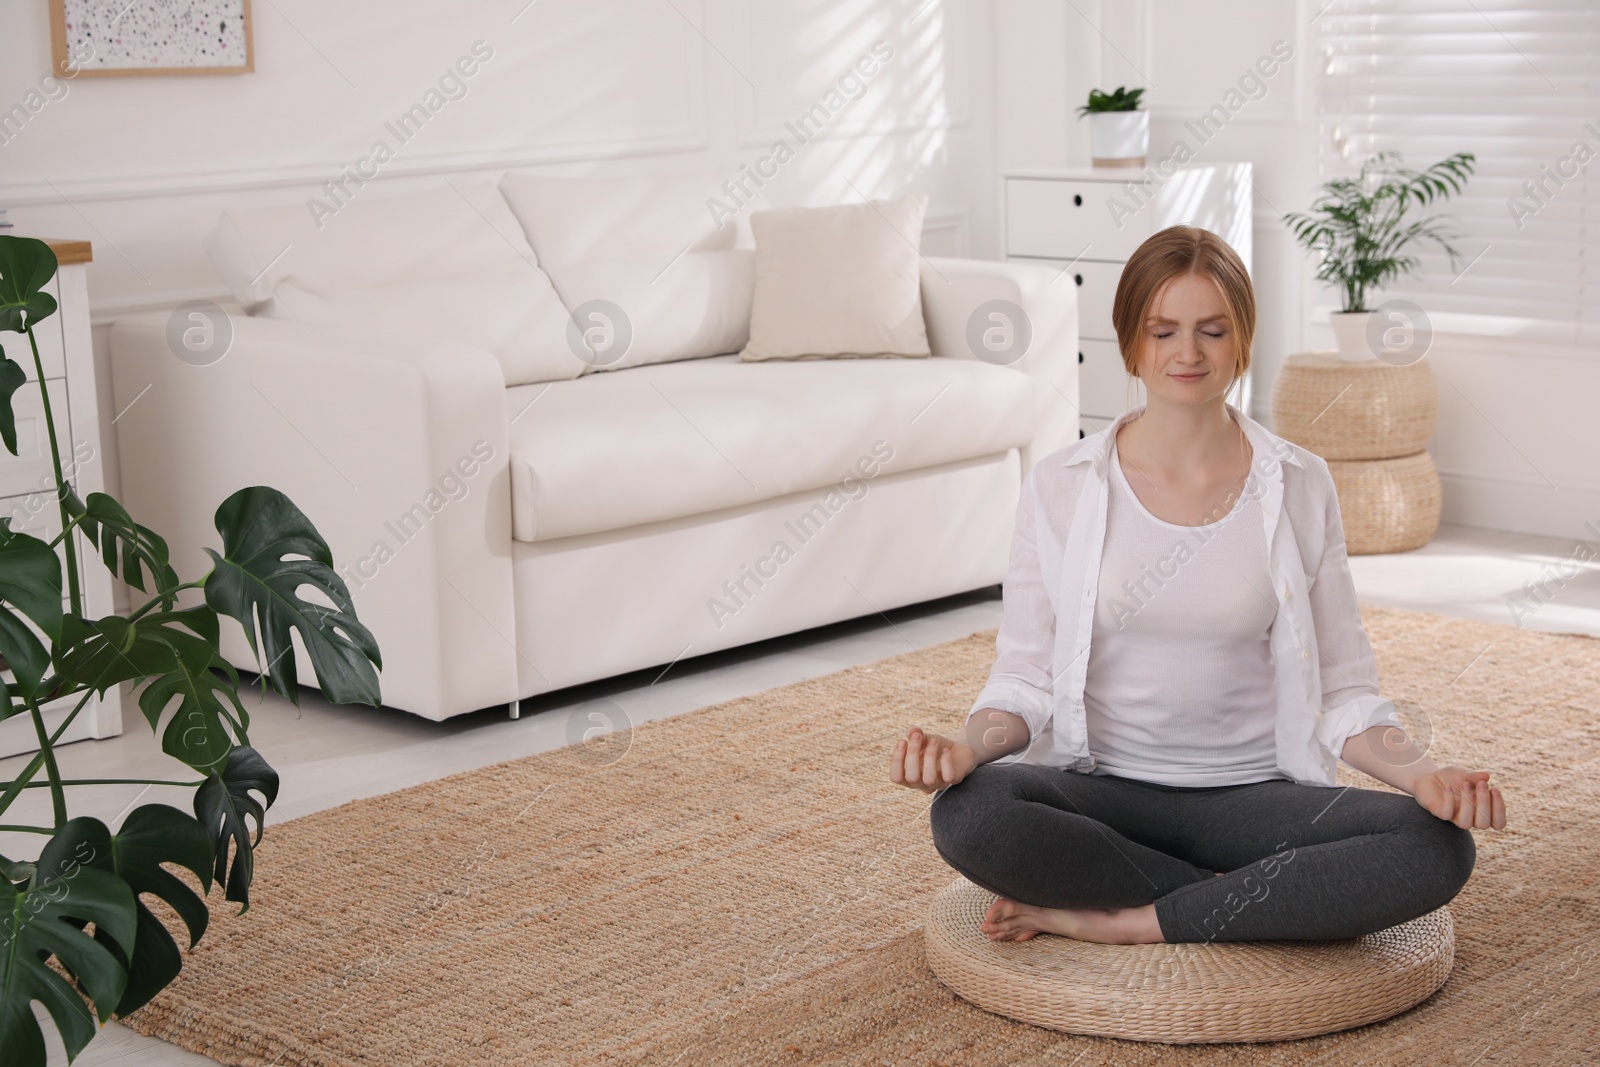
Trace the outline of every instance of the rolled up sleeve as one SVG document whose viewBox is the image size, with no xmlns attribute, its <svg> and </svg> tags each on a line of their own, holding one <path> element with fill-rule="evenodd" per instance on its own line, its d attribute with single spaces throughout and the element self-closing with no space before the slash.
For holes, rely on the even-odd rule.
<svg viewBox="0 0 1600 1067">
<path fill-rule="evenodd" d="M 1338 759 L 1348 738 L 1382 724 L 1401 726 L 1393 703 L 1380 695 L 1374 653 L 1361 621 L 1336 494 L 1331 476 L 1324 471 L 1326 502 L 1326 531 L 1323 551 L 1308 594 L 1319 661 L 1323 704 L 1315 733 L 1320 743 Z"/>
<path fill-rule="evenodd" d="M 1052 715 L 1052 683 L 1050 667 L 1055 631 L 1055 614 L 1045 587 L 1037 549 L 1035 487 L 1032 473 L 1022 485 L 1003 593 L 1002 617 L 996 641 L 996 657 L 987 681 L 968 713 L 968 718 L 984 708 L 995 708 L 1021 716 L 1028 726 L 1031 747 L 1050 726 Z"/>
</svg>

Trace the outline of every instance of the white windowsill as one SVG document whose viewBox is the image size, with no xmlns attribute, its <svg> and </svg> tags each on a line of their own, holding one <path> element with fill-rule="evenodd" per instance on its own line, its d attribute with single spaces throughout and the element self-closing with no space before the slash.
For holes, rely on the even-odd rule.
<svg viewBox="0 0 1600 1067">
<path fill-rule="evenodd" d="M 1440 312 L 1430 315 L 1436 341 L 1446 338 L 1452 347 L 1472 347 L 1501 351 L 1510 343 L 1545 355 L 1572 358 L 1600 359 L 1600 324 L 1563 323 L 1512 317 Z M 1330 313 L 1340 310 L 1338 305 L 1319 304 L 1312 308 L 1311 323 L 1328 325 Z"/>
</svg>

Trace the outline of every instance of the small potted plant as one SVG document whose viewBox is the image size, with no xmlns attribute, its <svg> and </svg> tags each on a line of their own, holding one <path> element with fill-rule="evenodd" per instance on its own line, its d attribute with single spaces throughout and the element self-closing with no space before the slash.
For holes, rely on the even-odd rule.
<svg viewBox="0 0 1600 1067">
<path fill-rule="evenodd" d="M 1149 113 L 1139 110 L 1139 101 L 1146 89 L 1119 87 L 1109 95 L 1096 88 L 1091 90 L 1086 104 L 1077 108 L 1080 117 L 1089 116 L 1092 162 L 1094 166 L 1141 166 L 1145 164 L 1149 138 Z"/>
<path fill-rule="evenodd" d="M 1400 154 L 1386 150 L 1366 160 L 1357 176 L 1329 180 L 1308 213 L 1291 212 L 1282 217 L 1300 244 L 1322 256 L 1316 279 L 1337 284 L 1343 290 L 1342 310 L 1330 314 L 1340 360 L 1365 363 L 1380 358 L 1368 339 L 1368 295 L 1394 279 L 1417 269 L 1418 259 L 1402 251 L 1416 239 L 1429 239 L 1440 245 L 1448 255 L 1453 269 L 1459 254 L 1448 240 L 1461 235 L 1447 232 L 1441 224 L 1445 216 L 1433 216 L 1408 222 L 1405 215 L 1412 206 L 1422 207 L 1461 191 L 1474 167 L 1475 155 L 1460 152 L 1418 172 L 1400 167 Z"/>
</svg>

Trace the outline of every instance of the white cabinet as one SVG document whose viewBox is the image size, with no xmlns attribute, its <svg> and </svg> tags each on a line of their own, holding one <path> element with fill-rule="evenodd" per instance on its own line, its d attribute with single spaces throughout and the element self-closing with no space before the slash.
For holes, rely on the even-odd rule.
<svg viewBox="0 0 1600 1067">
<path fill-rule="evenodd" d="M 35 329 L 64 471 L 81 499 L 105 490 L 97 392 L 90 329 L 85 272 L 92 252 L 87 241 L 48 241 L 58 256 L 59 268 L 48 289 L 58 301 L 58 311 Z M 0 333 L 6 355 L 24 367 L 28 380 L 13 396 L 19 453 L 16 457 L 0 447 L 0 514 L 11 517 L 11 528 L 48 539 L 59 535 L 61 526 L 54 488 L 54 475 L 37 373 L 26 334 Z M 103 698 L 92 697 L 56 743 L 121 734 L 121 694 L 114 688 Z M 76 544 L 86 617 L 98 617 L 114 612 L 112 579 L 85 538 L 77 536 Z M 32 717 L 24 713 L 0 722 L 0 758 L 38 749 Z M 76 703 L 75 698 L 47 703 L 43 709 L 47 731 L 54 732 Z"/>
<path fill-rule="evenodd" d="M 1078 290 L 1080 323 L 1079 384 L 1081 434 L 1101 430 L 1125 410 L 1143 403 L 1142 384 L 1125 373 L 1110 312 L 1123 265 L 1145 238 L 1171 225 L 1195 225 L 1220 235 L 1240 256 L 1248 270 L 1251 265 L 1251 164 L 1218 163 L 1183 166 L 1162 180 L 1153 167 L 1134 173 L 1116 167 L 1015 171 L 1002 175 L 1004 258 L 1054 262 L 1071 275 Z M 1241 407 L 1248 409 L 1250 384 L 1248 374 L 1242 387 Z"/>
</svg>

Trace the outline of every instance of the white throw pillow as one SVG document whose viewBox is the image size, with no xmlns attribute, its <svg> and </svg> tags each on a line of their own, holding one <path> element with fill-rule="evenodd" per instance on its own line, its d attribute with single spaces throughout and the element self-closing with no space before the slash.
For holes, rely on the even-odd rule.
<svg viewBox="0 0 1600 1067">
<path fill-rule="evenodd" d="M 205 240 L 205 247 L 237 300 L 254 314 L 307 322 L 371 327 L 376 332 L 447 336 L 489 351 L 499 359 L 507 386 L 574 378 L 586 367 L 568 344 L 566 309 L 498 190 L 491 183 L 444 182 L 424 192 L 397 195 L 358 187 L 336 212 L 313 214 L 309 203 L 225 212 Z"/>
<path fill-rule="evenodd" d="M 739 354 L 745 360 L 891 355 L 916 357 L 930 355 L 921 305 L 919 247 L 927 197 L 919 192 L 894 201 L 756 212 L 751 219 L 755 242 L 755 282 L 748 344 Z"/>
<path fill-rule="evenodd" d="M 592 328 L 596 351 L 583 373 L 737 352 L 747 339 L 754 266 L 748 215 L 767 203 L 759 195 L 732 197 L 721 187 L 724 177 L 708 175 L 666 176 L 553 177 L 508 172 L 499 186 L 564 302 L 587 335 Z"/>
</svg>

